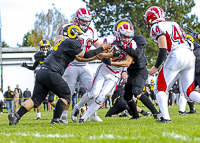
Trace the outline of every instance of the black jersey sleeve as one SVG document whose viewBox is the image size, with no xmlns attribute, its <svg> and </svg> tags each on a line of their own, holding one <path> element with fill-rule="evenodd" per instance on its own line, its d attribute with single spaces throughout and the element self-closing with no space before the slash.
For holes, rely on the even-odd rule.
<svg viewBox="0 0 200 143">
<path fill-rule="evenodd" d="M 82 52 L 81 46 L 81 42 L 77 40 L 72 40 L 69 44 L 69 50 L 67 50 L 68 54 L 72 56 L 78 55 L 81 51 Z"/>
<path fill-rule="evenodd" d="M 39 63 L 40 62 L 36 60 L 33 65 L 34 66 L 27 66 L 26 68 L 30 70 L 35 70 Z"/>
</svg>

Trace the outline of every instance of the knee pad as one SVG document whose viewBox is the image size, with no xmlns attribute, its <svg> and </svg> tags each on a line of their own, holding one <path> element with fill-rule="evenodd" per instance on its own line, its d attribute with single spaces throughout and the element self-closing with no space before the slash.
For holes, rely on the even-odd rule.
<svg viewBox="0 0 200 143">
<path fill-rule="evenodd" d="M 104 102 L 105 96 L 106 95 L 101 94 L 100 95 L 96 97 L 95 102 L 98 104 L 102 104 L 103 100 Z"/>
<path fill-rule="evenodd" d="M 35 98 L 33 97 L 31 97 L 32 100 L 34 104 L 34 108 L 36 108 L 40 106 L 42 102 L 41 100 L 41 102 Z"/>
</svg>

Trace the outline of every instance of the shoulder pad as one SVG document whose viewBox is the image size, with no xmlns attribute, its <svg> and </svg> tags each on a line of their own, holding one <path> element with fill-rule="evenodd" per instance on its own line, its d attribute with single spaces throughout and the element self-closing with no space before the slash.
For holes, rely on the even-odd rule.
<svg viewBox="0 0 200 143">
<path fill-rule="evenodd" d="M 37 52 L 34 56 L 35 60 L 37 58 L 42 58 L 43 56 L 41 52 Z"/>
<path fill-rule="evenodd" d="M 200 45 L 198 43 L 194 43 L 194 49 L 199 48 L 200 48 Z"/>
<path fill-rule="evenodd" d="M 136 43 L 137 44 L 143 44 L 141 45 L 146 44 L 146 39 L 141 35 L 135 34 L 133 38 L 133 39 Z"/>
</svg>

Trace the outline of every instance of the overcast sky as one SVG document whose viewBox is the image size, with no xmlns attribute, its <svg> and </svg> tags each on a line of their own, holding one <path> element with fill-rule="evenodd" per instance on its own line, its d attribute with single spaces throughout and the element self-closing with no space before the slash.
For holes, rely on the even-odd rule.
<svg viewBox="0 0 200 143">
<path fill-rule="evenodd" d="M 48 9 L 52 9 L 52 3 L 54 3 L 57 9 L 61 9 L 61 13 L 63 13 L 69 20 L 71 16 L 71 15 L 75 13 L 78 8 L 82 7 L 86 7 L 85 3 L 80 0 L 0 0 L 1 14 L 1 23 L 2 27 L 1 28 L 1 35 L 2 41 L 4 41 L 11 47 L 17 47 L 17 43 L 22 44 L 23 38 L 26 33 L 33 29 L 34 26 L 35 16 L 36 13 L 41 13 L 43 10 L 46 14 Z M 199 10 L 200 6 L 200 0 L 193 0 L 196 2 L 196 6 L 192 9 L 192 13 L 195 13 L 200 19 L 200 14 Z"/>
</svg>

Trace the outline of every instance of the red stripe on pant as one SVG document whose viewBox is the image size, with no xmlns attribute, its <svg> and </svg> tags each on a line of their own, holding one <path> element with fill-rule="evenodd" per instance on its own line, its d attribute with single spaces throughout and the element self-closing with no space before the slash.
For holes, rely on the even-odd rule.
<svg viewBox="0 0 200 143">
<path fill-rule="evenodd" d="M 167 88 L 166 82 L 164 77 L 163 66 L 161 70 L 159 73 L 157 83 L 157 90 L 160 91 L 164 91 L 165 92 Z"/>
</svg>

